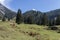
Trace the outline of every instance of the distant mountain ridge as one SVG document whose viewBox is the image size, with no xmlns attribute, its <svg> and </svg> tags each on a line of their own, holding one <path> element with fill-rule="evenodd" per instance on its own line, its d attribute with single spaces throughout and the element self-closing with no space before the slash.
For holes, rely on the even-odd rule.
<svg viewBox="0 0 60 40">
<path fill-rule="evenodd" d="M 52 18 L 57 17 L 59 14 L 60 16 L 60 9 L 55 9 L 57 10 L 48 11 L 50 12 L 44 12 L 47 13 L 48 16 Z"/>
<path fill-rule="evenodd" d="M 48 12 L 43 12 L 35 10 L 31 10 L 27 11 L 24 13 L 23 12 L 24 18 L 24 20 L 27 21 L 29 16 L 32 16 L 34 20 L 35 23 L 37 24 L 38 23 L 41 24 L 44 13 L 47 15 L 48 20 L 54 20 L 54 18 L 56 18 L 59 14 L 60 16 L 60 9 L 55 9 L 57 10 L 53 10 Z M 40 22 L 41 23 L 39 23 L 39 22 Z"/>
<path fill-rule="evenodd" d="M 16 12 L 12 11 L 4 6 L 0 3 L 0 19 L 5 15 L 6 18 L 10 18 L 11 19 L 15 17 L 16 16 Z"/>
<path fill-rule="evenodd" d="M 28 11 L 24 13 L 23 12 L 24 17 L 24 21 L 25 19 L 27 22 L 27 18 L 30 16 L 32 16 L 34 18 L 34 22 L 37 23 L 39 20 L 40 19 L 42 18 L 43 13 L 39 11 L 31 10 L 29 11 Z"/>
<path fill-rule="evenodd" d="M 53 18 L 59 15 L 60 15 L 60 9 L 55 9 L 57 10 L 48 11 L 50 12 L 44 12 L 32 10 L 27 11 L 22 15 L 35 15 L 37 16 L 42 14 L 43 15 L 45 13 L 46 13 L 48 17 Z M 39 12 L 39 15 L 38 13 L 35 12 Z M 31 13 L 34 12 L 36 13 Z M 36 15 L 37 13 L 38 15 Z"/>
<path fill-rule="evenodd" d="M 30 10 L 23 13 L 24 17 L 26 18 L 31 15 L 33 16 L 35 20 L 42 18 L 42 15 L 45 13 L 46 13 L 49 18 L 53 18 L 59 15 L 60 15 L 60 9 L 55 9 L 57 10 L 54 10 L 47 12 L 43 12 L 35 10 Z M 5 15 L 6 18 L 10 18 L 11 19 L 15 17 L 16 17 L 16 12 L 13 11 L 7 8 L 1 4 L 0 5 L 0 19 Z"/>
</svg>

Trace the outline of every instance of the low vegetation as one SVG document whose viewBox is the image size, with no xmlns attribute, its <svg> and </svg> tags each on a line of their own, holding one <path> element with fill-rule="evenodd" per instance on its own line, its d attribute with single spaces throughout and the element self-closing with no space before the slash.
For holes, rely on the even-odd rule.
<svg viewBox="0 0 60 40">
<path fill-rule="evenodd" d="M 46 26 L 44 27 L 43 25 L 39 25 L 31 24 L 23 24 L 23 23 L 18 25 L 14 22 L 10 21 L 11 22 L 6 21 L 4 22 L 0 21 L 0 40 L 60 40 L 60 33 L 59 35 L 58 31 L 50 30 L 45 29 L 48 27 Z"/>
</svg>

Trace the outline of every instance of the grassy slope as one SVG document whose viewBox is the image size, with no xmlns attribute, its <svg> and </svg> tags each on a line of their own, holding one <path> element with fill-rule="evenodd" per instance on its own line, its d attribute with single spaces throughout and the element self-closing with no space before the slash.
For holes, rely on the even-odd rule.
<svg viewBox="0 0 60 40">
<path fill-rule="evenodd" d="M 37 40 L 37 36 L 33 36 L 35 37 L 28 35 L 30 34 L 24 33 L 26 32 L 30 32 L 39 33 L 39 36 L 38 36 L 40 40 L 60 40 L 60 34 L 54 31 L 43 29 L 46 27 L 36 25 L 32 24 L 34 25 L 27 24 L 23 24 L 17 25 L 16 23 L 16 27 L 13 27 L 9 24 L 12 22 L 0 22 L 0 40 Z"/>
</svg>

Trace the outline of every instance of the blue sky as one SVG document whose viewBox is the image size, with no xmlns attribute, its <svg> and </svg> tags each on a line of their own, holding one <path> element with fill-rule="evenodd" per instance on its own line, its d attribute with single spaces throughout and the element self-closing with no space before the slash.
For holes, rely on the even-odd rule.
<svg viewBox="0 0 60 40">
<path fill-rule="evenodd" d="M 16 10 L 21 9 L 23 13 L 24 12 L 28 10 L 35 9 L 40 11 L 45 12 L 52 10 L 59 9 L 60 7 L 60 0 L 10 0 L 12 1 L 7 4 L 5 1 L 6 5 L 4 6 L 8 6 L 11 10 L 18 11 Z"/>
</svg>

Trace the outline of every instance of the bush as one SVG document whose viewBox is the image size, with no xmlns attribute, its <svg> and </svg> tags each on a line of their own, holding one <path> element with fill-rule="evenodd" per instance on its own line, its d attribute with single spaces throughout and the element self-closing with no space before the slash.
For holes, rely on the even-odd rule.
<svg viewBox="0 0 60 40">
<path fill-rule="evenodd" d="M 6 18 L 4 17 L 3 16 L 2 21 L 6 21 Z"/>
<path fill-rule="evenodd" d="M 60 29 L 59 29 L 57 33 L 60 33 Z"/>
<path fill-rule="evenodd" d="M 38 35 L 40 34 L 35 32 L 34 32 L 30 32 L 27 34 L 33 37 L 37 36 Z"/>
<path fill-rule="evenodd" d="M 49 26 L 48 29 L 53 30 L 58 30 L 58 27 L 54 26 Z"/>
</svg>

